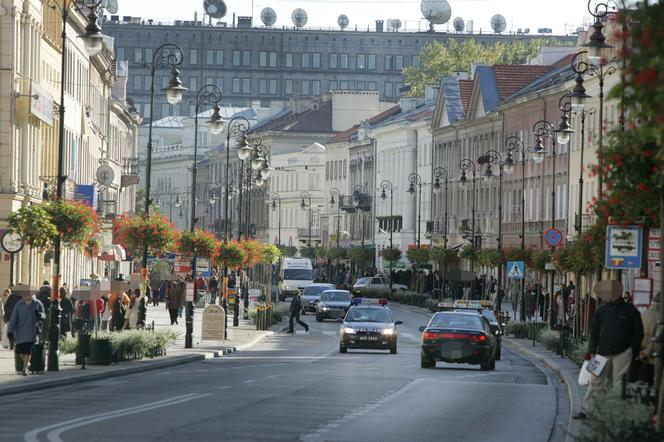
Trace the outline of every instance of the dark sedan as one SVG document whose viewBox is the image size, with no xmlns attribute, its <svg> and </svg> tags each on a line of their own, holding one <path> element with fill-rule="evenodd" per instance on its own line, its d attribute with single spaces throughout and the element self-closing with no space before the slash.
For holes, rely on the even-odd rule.
<svg viewBox="0 0 664 442">
<path fill-rule="evenodd" d="M 352 299 L 352 296 L 349 291 L 343 290 L 326 290 L 321 295 L 319 302 L 317 303 L 316 320 L 320 322 L 328 318 L 332 319 L 343 318 L 350 307 Z"/>
<path fill-rule="evenodd" d="M 495 370 L 495 360 L 497 348 L 497 341 L 487 320 L 478 312 L 438 312 L 433 315 L 428 325 L 420 328 L 422 332 L 421 361 L 421 368 L 434 368 L 437 361 L 453 363 L 460 363 L 479 364 L 482 370 Z"/>
<path fill-rule="evenodd" d="M 335 288 L 334 284 L 322 283 L 315 283 L 305 287 L 302 293 L 302 298 L 301 302 L 302 306 L 302 314 L 309 312 L 315 313 L 316 311 L 317 304 L 320 299 L 321 294 L 326 290 L 330 290 Z"/>
<path fill-rule="evenodd" d="M 403 323 L 400 321 L 394 321 L 388 308 L 383 305 L 359 305 L 351 307 L 344 319 L 337 319 L 341 323 L 340 336 L 340 345 L 339 349 L 340 353 L 346 353 L 348 348 L 367 349 L 383 349 L 390 350 L 391 354 L 397 354 L 397 333 L 396 326 Z"/>
</svg>

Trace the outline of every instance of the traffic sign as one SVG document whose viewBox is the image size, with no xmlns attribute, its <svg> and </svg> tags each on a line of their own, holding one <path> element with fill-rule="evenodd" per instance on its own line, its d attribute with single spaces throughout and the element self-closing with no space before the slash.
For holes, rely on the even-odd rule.
<svg viewBox="0 0 664 442">
<path fill-rule="evenodd" d="M 555 228 L 550 228 L 545 232 L 544 237 L 546 244 L 550 247 L 556 247 L 562 243 L 563 239 L 562 232 Z"/>
<path fill-rule="evenodd" d="M 626 269 L 635 268 L 637 269 L 641 267 L 642 244 L 643 229 L 638 226 L 630 226 L 622 227 L 609 225 L 607 228 L 606 251 L 606 258 L 605 267 L 611 269 Z"/>
<path fill-rule="evenodd" d="M 508 261 L 506 267 L 508 271 L 507 276 L 511 279 L 523 279 L 525 274 L 525 265 L 524 261 Z"/>
</svg>

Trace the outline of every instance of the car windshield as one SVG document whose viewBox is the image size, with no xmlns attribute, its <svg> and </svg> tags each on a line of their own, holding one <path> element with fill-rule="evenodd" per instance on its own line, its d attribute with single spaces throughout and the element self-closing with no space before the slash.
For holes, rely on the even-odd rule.
<svg viewBox="0 0 664 442">
<path fill-rule="evenodd" d="M 347 322 L 372 322 L 389 323 L 393 322 L 390 314 L 388 310 L 384 308 L 354 308 L 349 311 L 345 320 Z"/>
<path fill-rule="evenodd" d="M 482 330 L 482 324 L 479 316 L 467 314 L 448 314 L 437 314 L 432 317 L 429 326 L 432 327 L 436 327 L 455 328 L 471 330 Z"/>
<path fill-rule="evenodd" d="M 482 316 L 488 320 L 490 324 L 497 324 L 498 322 L 496 317 L 493 311 L 488 309 L 483 309 L 482 312 Z"/>
<path fill-rule="evenodd" d="M 303 296 L 307 297 L 320 296 L 323 291 L 328 290 L 333 287 L 330 285 L 311 285 L 313 286 L 308 286 L 304 289 L 303 294 Z"/>
<path fill-rule="evenodd" d="M 284 269 L 284 280 L 313 280 L 313 274 L 312 270 L 308 269 Z"/>
<path fill-rule="evenodd" d="M 351 302 L 351 297 L 350 293 L 343 291 L 325 291 L 321 296 L 321 301 L 344 302 Z"/>
<path fill-rule="evenodd" d="M 367 283 L 369 278 L 361 278 L 356 281 L 356 285 L 360 285 L 365 284 Z"/>
</svg>

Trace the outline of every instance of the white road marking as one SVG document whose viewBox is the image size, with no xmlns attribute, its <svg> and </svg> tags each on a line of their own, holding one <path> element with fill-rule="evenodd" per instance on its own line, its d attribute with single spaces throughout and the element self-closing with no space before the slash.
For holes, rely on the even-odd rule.
<svg viewBox="0 0 664 442">
<path fill-rule="evenodd" d="M 250 384 L 255 382 L 255 380 L 251 379 L 244 381 L 244 384 Z"/>
<path fill-rule="evenodd" d="M 278 374 L 276 375 L 267 376 L 266 379 L 272 379 L 282 376 Z"/>
<path fill-rule="evenodd" d="M 421 342 L 421 338 L 419 337 L 415 337 L 413 334 L 409 333 L 399 333 L 399 336 L 409 340 L 413 342 L 419 343 Z"/>
<path fill-rule="evenodd" d="M 38 434 L 48 431 L 47 438 L 49 442 L 62 442 L 60 435 L 64 432 L 76 428 L 89 425 L 101 421 L 143 412 L 174 405 L 212 395 L 212 393 L 198 394 L 192 393 L 187 395 L 178 396 L 163 400 L 108 412 L 82 417 L 35 429 L 25 433 L 24 438 L 25 442 L 39 442 Z"/>
<path fill-rule="evenodd" d="M 216 388 L 219 388 L 217 389 L 224 390 L 232 388 L 232 386 L 220 386 Z"/>
</svg>

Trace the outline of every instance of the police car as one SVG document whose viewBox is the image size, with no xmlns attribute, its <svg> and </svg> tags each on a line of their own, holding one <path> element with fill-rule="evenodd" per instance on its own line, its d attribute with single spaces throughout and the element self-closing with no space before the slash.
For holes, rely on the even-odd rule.
<svg viewBox="0 0 664 442">
<path fill-rule="evenodd" d="M 491 301 L 483 300 L 458 300 L 453 302 L 440 302 L 438 305 L 438 311 L 443 312 L 447 311 L 451 312 L 455 311 L 459 312 L 468 311 L 474 311 L 478 312 L 488 321 L 492 333 L 496 339 L 497 346 L 495 360 L 501 360 L 501 349 L 503 330 L 503 326 L 497 318 L 493 310 L 493 304 Z"/>
<path fill-rule="evenodd" d="M 383 299 L 378 300 L 365 298 L 355 298 L 345 317 L 336 321 L 341 324 L 339 353 L 346 353 L 348 348 L 357 349 L 381 349 L 390 350 L 391 354 L 397 354 L 397 331 L 396 326 L 402 324 L 402 321 L 394 321 L 387 305 L 387 301 Z"/>
</svg>

